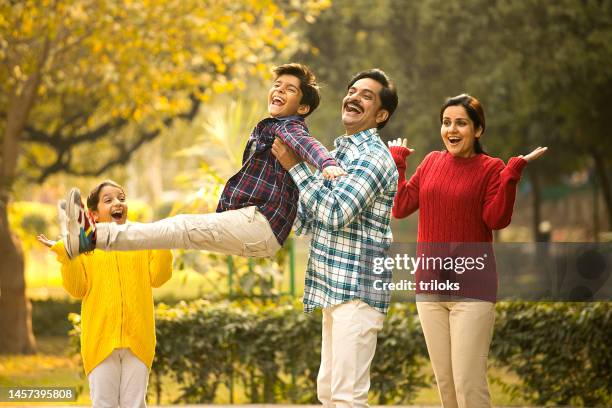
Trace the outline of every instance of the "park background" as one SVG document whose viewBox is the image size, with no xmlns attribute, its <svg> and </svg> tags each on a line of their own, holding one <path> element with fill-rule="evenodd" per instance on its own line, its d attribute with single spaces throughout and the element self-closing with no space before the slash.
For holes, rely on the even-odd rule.
<svg viewBox="0 0 612 408">
<path fill-rule="evenodd" d="M 498 242 L 609 242 L 612 229 L 612 139 L 610 135 L 612 88 L 612 2 L 604 0 L 518 1 L 487 0 L 273 1 L 264 0 L 56 1 L 0 1 L 0 123 L 1 128 L 0 249 L 0 385 L 76 386 L 80 390 L 79 402 L 88 403 L 87 388 L 74 340 L 78 332 L 78 304 L 62 290 L 59 266 L 52 255 L 33 238 L 41 231 L 50 237 L 58 236 L 56 204 L 73 185 L 87 192 L 102 179 L 111 178 L 126 186 L 130 220 L 151 221 L 176 213 L 214 211 L 222 183 L 239 169 L 244 144 L 253 126 L 266 115 L 266 97 L 272 66 L 293 60 L 313 67 L 322 86 L 322 104 L 307 121 L 312 133 L 328 147 L 341 132 L 340 103 L 351 75 L 366 68 L 381 67 L 396 81 L 401 103 L 381 135 L 384 141 L 405 136 L 416 152 L 409 160 L 409 173 L 429 151 L 440 148 L 438 108 L 446 97 L 468 92 L 482 100 L 488 118 L 483 140 L 486 151 L 503 159 L 549 145 L 548 154 L 526 169 L 519 187 L 512 225 L 495 235 Z M 158 355 L 151 378 L 150 402 L 204 402 L 227 403 L 266 402 L 315 403 L 314 380 L 318 366 L 319 318 L 302 315 L 299 304 L 309 241 L 295 239 L 272 261 L 250 261 L 197 252 L 176 252 L 173 279 L 155 292 L 158 317 Z M 494 404 L 500 405 L 557 404 L 602 407 L 611 401 L 609 342 L 612 314 L 609 302 L 573 303 L 526 303 L 518 301 L 499 303 L 491 361 Z M 373 371 L 372 402 L 439 404 L 415 311 L 411 303 L 396 303 L 380 339 Z M 392 224 L 397 242 L 413 242 L 416 237 L 416 215 Z"/>
</svg>

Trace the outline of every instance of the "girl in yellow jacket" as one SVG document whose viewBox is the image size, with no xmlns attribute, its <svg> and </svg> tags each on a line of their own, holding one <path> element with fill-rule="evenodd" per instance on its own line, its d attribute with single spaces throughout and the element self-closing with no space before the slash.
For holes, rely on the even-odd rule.
<svg viewBox="0 0 612 408">
<path fill-rule="evenodd" d="M 144 407 L 149 372 L 154 356 L 156 338 L 155 333 L 152 287 L 159 287 L 172 276 L 172 253 L 168 250 L 154 250 L 123 252 L 108 252 L 96 250 L 89 254 L 83 254 L 72 260 L 67 257 L 61 240 L 56 242 L 49 240 L 42 234 L 37 239 L 56 253 L 61 266 L 63 286 L 70 295 L 82 299 L 81 314 L 81 350 L 84 367 L 90 386 L 90 395 L 94 407 Z M 91 191 L 87 199 L 87 207 L 96 221 L 126 223 L 128 209 L 124 189 L 116 183 L 107 179 Z"/>
</svg>

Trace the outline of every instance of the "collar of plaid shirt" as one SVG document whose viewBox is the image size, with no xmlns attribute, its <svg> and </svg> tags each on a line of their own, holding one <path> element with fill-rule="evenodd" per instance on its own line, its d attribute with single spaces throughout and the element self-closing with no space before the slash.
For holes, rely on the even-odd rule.
<svg viewBox="0 0 612 408">
<path fill-rule="evenodd" d="M 352 135 L 344 135 L 339 137 L 335 139 L 334 144 L 336 148 L 339 148 L 346 145 L 351 144 L 358 146 L 367 141 L 374 136 L 377 135 L 377 128 L 372 128 L 365 130 Z"/>
<path fill-rule="evenodd" d="M 305 122 L 305 118 L 299 115 L 289 115 L 291 116 L 277 117 L 269 117 L 262 119 L 259 123 L 259 124 L 263 124 L 278 121 L 295 120 L 299 120 L 303 122 Z"/>
</svg>

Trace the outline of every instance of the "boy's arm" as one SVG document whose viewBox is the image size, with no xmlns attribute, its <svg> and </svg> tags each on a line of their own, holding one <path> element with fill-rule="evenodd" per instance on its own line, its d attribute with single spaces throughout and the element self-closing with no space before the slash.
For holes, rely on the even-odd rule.
<svg viewBox="0 0 612 408">
<path fill-rule="evenodd" d="M 314 176 L 304 163 L 296 164 L 289 172 L 299 189 L 302 204 L 311 211 L 314 219 L 324 224 L 330 230 L 341 230 L 353 221 L 375 198 L 383 190 L 388 187 L 389 183 L 397 183 L 397 169 L 387 166 L 376 157 L 376 152 L 363 155 L 351 163 L 346 169 L 348 175 L 339 179 L 333 189 L 325 187 L 322 180 Z"/>
<path fill-rule="evenodd" d="M 67 292 L 72 296 L 76 298 L 82 299 L 88 291 L 88 283 L 84 265 L 81 256 L 71 259 L 67 255 L 63 242 L 59 239 L 50 249 L 57 254 L 57 260 L 61 263 L 62 285 Z"/>
<path fill-rule="evenodd" d="M 172 268 L 173 256 L 171 250 L 149 250 L 149 269 L 151 286 L 155 288 L 159 287 L 169 280 L 172 275 Z"/>
<path fill-rule="evenodd" d="M 274 125 L 275 135 L 284 142 L 300 157 L 321 171 L 328 166 L 339 166 L 335 159 L 331 156 L 329 152 L 320 142 L 310 135 L 304 125 L 297 121 L 287 120 Z"/>
</svg>

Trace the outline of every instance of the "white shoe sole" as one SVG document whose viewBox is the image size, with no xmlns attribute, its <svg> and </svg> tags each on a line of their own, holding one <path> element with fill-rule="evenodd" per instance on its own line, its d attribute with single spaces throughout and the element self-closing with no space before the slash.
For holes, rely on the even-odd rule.
<svg viewBox="0 0 612 408">
<path fill-rule="evenodd" d="M 57 205 L 58 219 L 60 231 L 60 237 L 64 237 L 67 236 L 67 222 L 66 207 L 67 207 L 65 198 L 58 201 Z"/>
<path fill-rule="evenodd" d="M 68 233 L 64 241 L 69 258 L 73 258 L 79 255 L 80 229 L 80 224 L 78 220 L 81 204 L 81 196 L 78 188 L 72 188 L 68 196 L 66 209 L 67 223 L 67 229 Z"/>
</svg>

